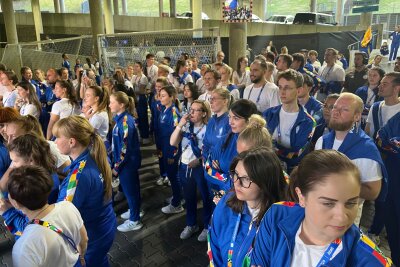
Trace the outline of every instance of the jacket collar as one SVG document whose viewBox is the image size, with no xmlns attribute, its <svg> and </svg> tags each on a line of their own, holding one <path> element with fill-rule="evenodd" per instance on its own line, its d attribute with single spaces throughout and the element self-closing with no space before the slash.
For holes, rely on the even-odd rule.
<svg viewBox="0 0 400 267">
<path fill-rule="evenodd" d="M 124 111 L 124 112 L 120 114 L 115 116 L 114 119 L 115 122 L 117 122 L 127 114 L 127 111 Z"/>
</svg>

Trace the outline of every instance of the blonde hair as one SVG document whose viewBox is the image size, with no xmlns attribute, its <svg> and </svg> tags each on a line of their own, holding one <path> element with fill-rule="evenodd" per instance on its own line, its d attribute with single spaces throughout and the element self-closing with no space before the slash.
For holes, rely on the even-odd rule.
<svg viewBox="0 0 400 267">
<path fill-rule="evenodd" d="M 112 174 L 110 166 L 108 162 L 106 149 L 103 141 L 100 136 L 96 133 L 94 128 L 90 124 L 87 119 L 83 118 L 84 117 L 74 115 L 60 120 L 54 125 L 53 130 L 53 135 L 57 137 L 62 136 L 69 138 L 73 138 L 80 144 L 85 147 L 89 148 L 90 155 L 94 160 L 102 175 L 104 179 L 104 200 L 107 201 L 111 199 L 112 191 L 111 182 L 112 178 Z"/>
<path fill-rule="evenodd" d="M 263 146 L 265 147 L 272 148 L 272 139 L 270 134 L 266 128 L 266 121 L 260 115 L 254 114 L 248 119 L 248 124 L 244 130 L 240 134 L 238 138 L 238 142 L 240 141 L 246 143 L 250 148 L 254 148 Z"/>
<path fill-rule="evenodd" d="M 233 98 L 232 98 L 230 93 L 228 89 L 222 88 L 217 88 L 213 90 L 212 93 L 218 94 L 220 97 L 226 100 L 227 100 L 227 108 L 229 108 L 233 101 Z"/>
</svg>

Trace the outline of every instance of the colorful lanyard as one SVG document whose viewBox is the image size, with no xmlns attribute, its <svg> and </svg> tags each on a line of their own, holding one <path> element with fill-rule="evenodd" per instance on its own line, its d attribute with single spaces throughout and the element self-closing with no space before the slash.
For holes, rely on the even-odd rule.
<svg viewBox="0 0 400 267">
<path fill-rule="evenodd" d="M 258 104 L 260 100 L 261 95 L 263 91 L 264 90 L 267 83 L 265 83 L 259 93 L 256 101 L 256 104 Z M 248 100 L 250 100 L 250 96 L 251 96 L 254 85 L 253 83 L 252 89 L 251 87 L 248 97 Z"/>
<path fill-rule="evenodd" d="M 116 172 L 117 172 L 120 164 L 124 159 L 126 154 L 128 141 L 128 137 L 129 131 L 128 133 L 129 128 L 127 123 L 128 117 L 126 114 L 123 118 L 122 124 L 123 128 L 123 133 L 124 133 L 122 145 L 120 154 L 120 158 L 118 162 L 115 162 L 113 170 Z M 117 127 L 117 126 L 118 125 L 114 126 Z"/>
<path fill-rule="evenodd" d="M 79 179 L 78 180 L 78 175 L 81 174 L 82 171 L 86 164 L 86 160 L 83 160 L 78 163 L 78 168 L 75 168 L 72 173 L 69 179 L 66 196 L 64 200 L 71 202 L 73 200 L 76 189 Z"/>
<path fill-rule="evenodd" d="M 234 244 L 235 243 L 241 218 L 241 213 L 239 213 L 236 222 L 235 227 L 233 232 L 231 241 L 230 246 L 228 252 L 228 256 L 227 265 L 228 267 L 232 267 L 232 260 Z"/>
<path fill-rule="evenodd" d="M 340 244 L 342 240 L 340 239 L 342 238 L 337 238 L 337 239 L 333 241 L 325 251 L 323 255 L 320 260 L 316 266 L 317 267 L 323 266 L 324 265 L 328 263 L 331 259 L 334 253 Z"/>
<path fill-rule="evenodd" d="M 30 221 L 29 224 L 35 224 L 40 225 L 49 229 L 53 231 L 58 234 L 68 242 L 74 250 L 75 253 L 78 253 L 78 250 L 76 244 L 73 239 L 69 237 L 60 229 L 46 221 L 43 221 L 38 219 L 34 219 Z"/>
</svg>

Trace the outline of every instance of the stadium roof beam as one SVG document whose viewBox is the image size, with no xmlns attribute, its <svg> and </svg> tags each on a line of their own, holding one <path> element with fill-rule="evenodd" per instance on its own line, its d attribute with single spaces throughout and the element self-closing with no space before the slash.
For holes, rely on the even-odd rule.
<svg viewBox="0 0 400 267">
<path fill-rule="evenodd" d="M 6 34 L 7 39 L 7 43 L 12 44 L 17 44 L 18 42 L 17 28 L 16 26 L 15 15 L 13 5 L 13 1 L 11 0 L 1 0 L 1 3 L 2 11 L 4 19 Z"/>
</svg>

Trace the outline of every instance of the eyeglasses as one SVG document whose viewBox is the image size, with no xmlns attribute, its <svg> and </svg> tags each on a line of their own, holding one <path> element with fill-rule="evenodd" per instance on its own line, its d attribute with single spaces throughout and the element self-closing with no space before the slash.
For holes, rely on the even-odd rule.
<svg viewBox="0 0 400 267">
<path fill-rule="evenodd" d="M 190 109 L 190 113 L 199 112 L 205 112 L 201 109 Z"/>
<path fill-rule="evenodd" d="M 239 180 L 241 187 L 245 188 L 249 188 L 251 186 L 252 182 L 250 178 L 251 177 L 245 176 L 240 176 L 235 172 L 237 171 L 230 171 L 230 177 L 233 183 L 234 183 L 238 180 Z"/>
<path fill-rule="evenodd" d="M 217 98 L 211 97 L 210 96 L 209 101 L 212 102 L 216 100 L 224 100 L 224 98 Z"/>
</svg>

